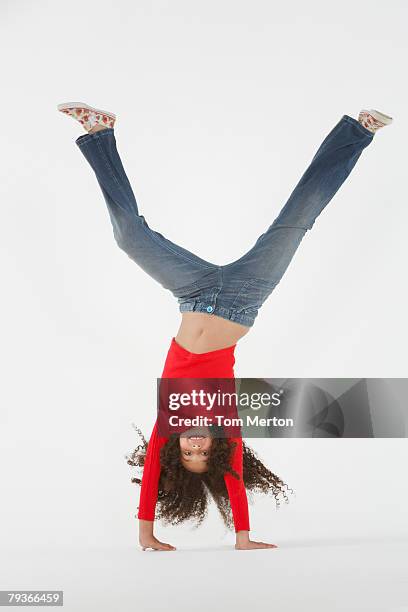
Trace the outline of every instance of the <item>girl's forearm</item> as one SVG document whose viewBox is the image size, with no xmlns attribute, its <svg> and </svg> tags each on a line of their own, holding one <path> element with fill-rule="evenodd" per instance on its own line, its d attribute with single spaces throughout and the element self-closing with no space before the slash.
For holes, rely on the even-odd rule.
<svg viewBox="0 0 408 612">
<path fill-rule="evenodd" d="M 144 538 L 148 538 L 153 536 L 154 521 L 150 521 L 139 519 L 139 536 L 141 539 Z"/>
<path fill-rule="evenodd" d="M 146 520 L 139 519 L 139 542 L 142 547 L 150 547 L 152 543 L 154 543 L 156 539 L 154 535 L 154 521 Z"/>
<path fill-rule="evenodd" d="M 242 544 L 244 544 L 248 542 L 250 538 L 249 537 L 249 531 L 245 530 L 241 530 L 237 532 L 236 533 L 236 543 L 237 545 Z"/>
</svg>

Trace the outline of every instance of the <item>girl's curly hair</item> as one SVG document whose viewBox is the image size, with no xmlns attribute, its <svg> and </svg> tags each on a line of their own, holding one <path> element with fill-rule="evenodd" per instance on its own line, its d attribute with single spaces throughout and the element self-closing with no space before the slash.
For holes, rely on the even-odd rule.
<svg viewBox="0 0 408 612">
<path fill-rule="evenodd" d="M 210 497 L 214 500 L 224 522 L 229 529 L 233 529 L 233 519 L 227 490 L 223 476 L 227 471 L 237 478 L 238 474 L 231 469 L 230 461 L 234 447 L 226 438 L 213 437 L 207 472 L 201 473 L 193 473 L 184 468 L 180 459 L 179 437 L 174 434 L 162 448 L 160 456 L 161 470 L 158 495 L 156 517 L 168 524 L 176 525 L 188 520 L 194 520 L 197 526 L 202 523 L 207 513 Z M 281 496 L 287 504 L 289 502 L 287 492 L 294 493 L 282 480 L 262 463 L 254 451 L 243 442 L 243 477 L 245 488 L 254 493 L 272 494 L 279 508 Z M 142 432 L 134 425 L 141 442 L 133 452 L 126 457 L 128 464 L 133 467 L 143 468 L 148 444 Z M 141 478 L 134 477 L 131 482 L 141 485 Z"/>
</svg>

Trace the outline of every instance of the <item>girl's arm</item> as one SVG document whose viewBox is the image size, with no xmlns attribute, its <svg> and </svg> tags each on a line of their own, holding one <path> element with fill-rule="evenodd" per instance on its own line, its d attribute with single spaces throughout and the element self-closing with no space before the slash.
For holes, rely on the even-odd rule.
<svg viewBox="0 0 408 612">
<path fill-rule="evenodd" d="M 226 473 L 224 477 L 229 496 L 236 534 L 236 541 L 235 548 L 238 550 L 246 550 L 266 548 L 275 548 L 277 545 L 261 542 L 257 542 L 250 540 L 249 535 L 250 526 L 247 496 L 243 478 L 243 447 L 242 438 L 230 438 L 230 443 L 236 443 L 231 460 L 231 467 L 239 476 L 239 481 L 231 473 Z"/>
<path fill-rule="evenodd" d="M 173 546 L 161 542 L 155 538 L 154 533 L 155 508 L 156 508 L 161 467 L 160 464 L 160 450 L 167 442 L 168 438 L 157 436 L 157 421 L 154 427 L 148 444 L 143 471 L 138 515 L 139 521 L 139 542 L 143 549 L 150 548 L 161 550 L 175 550 Z"/>
<path fill-rule="evenodd" d="M 228 440 L 230 444 L 235 444 L 231 459 L 231 469 L 239 475 L 239 480 L 232 474 L 227 472 L 224 476 L 224 480 L 226 485 L 229 497 L 234 523 L 236 534 L 240 531 L 250 531 L 248 504 L 245 486 L 243 479 L 243 448 L 242 437 L 232 438 Z"/>
</svg>

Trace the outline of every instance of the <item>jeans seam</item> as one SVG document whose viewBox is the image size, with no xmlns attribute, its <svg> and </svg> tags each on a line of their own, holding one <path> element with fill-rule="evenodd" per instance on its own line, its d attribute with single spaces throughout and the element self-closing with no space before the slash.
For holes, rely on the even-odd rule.
<svg viewBox="0 0 408 612">
<path fill-rule="evenodd" d="M 231 309 L 235 309 L 235 305 L 239 297 L 248 285 L 250 284 L 251 280 L 249 279 L 245 281 L 244 281 L 239 290 L 236 294 L 233 301 L 231 305 Z"/>
<path fill-rule="evenodd" d="M 150 233 L 146 227 L 142 224 L 143 229 L 147 235 L 148 235 L 158 244 L 179 257 L 183 258 L 190 263 L 196 264 L 198 266 L 202 268 L 209 269 L 215 269 L 218 267 L 214 264 L 210 265 L 206 265 L 191 259 L 183 253 L 181 253 L 173 249 L 168 245 L 163 243 L 159 240 L 156 237 L 153 230 L 150 227 Z"/>
<path fill-rule="evenodd" d="M 142 222 L 142 228 L 147 235 L 159 245 L 166 248 L 166 250 L 184 259 L 190 263 L 196 264 L 202 268 L 210 269 L 218 266 L 207 266 L 189 258 L 185 255 L 173 249 L 156 238 L 154 231 L 150 228 L 150 232 Z M 122 185 L 113 171 L 109 160 L 99 140 L 99 136 L 95 140 L 100 154 L 109 173 L 127 200 L 128 197 Z M 118 205 L 121 210 L 125 212 L 125 214 L 129 214 L 128 210 L 123 208 Z M 136 215 L 140 220 L 140 215 L 136 213 Z M 99 132 L 92 135 L 98 135 Z"/>
<path fill-rule="evenodd" d="M 374 133 L 371 132 L 366 128 L 356 119 L 348 115 L 344 115 L 343 118 L 345 120 L 351 124 L 354 125 L 362 131 L 365 135 L 370 137 L 374 137 Z"/>
<path fill-rule="evenodd" d="M 96 141 L 97 147 L 100 152 L 100 154 L 103 159 L 105 165 L 108 170 L 111 177 L 119 188 L 122 193 L 125 197 L 125 199 L 129 199 L 121 183 L 118 179 L 113 170 L 110 162 L 102 146 L 101 145 L 99 138 L 97 138 Z M 118 205 L 120 209 L 122 207 Z M 121 210 L 125 210 L 127 209 L 123 209 Z"/>
</svg>

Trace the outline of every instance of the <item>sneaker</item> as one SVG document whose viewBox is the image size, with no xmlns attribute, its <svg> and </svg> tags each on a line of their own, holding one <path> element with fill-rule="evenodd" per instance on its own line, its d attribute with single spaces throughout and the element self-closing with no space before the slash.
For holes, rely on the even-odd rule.
<svg viewBox="0 0 408 612">
<path fill-rule="evenodd" d="M 393 119 L 390 117 L 378 111 L 372 109 L 368 111 L 366 110 L 361 110 L 359 114 L 358 120 L 365 128 L 374 133 L 379 129 L 383 127 L 392 123 Z"/>
<path fill-rule="evenodd" d="M 113 128 L 115 123 L 116 117 L 113 113 L 106 111 L 99 110 L 81 102 L 73 102 L 69 103 L 63 103 L 58 105 L 57 110 L 71 116 L 82 124 L 84 128 L 88 131 L 96 125 L 102 125 L 108 128 Z"/>
</svg>

